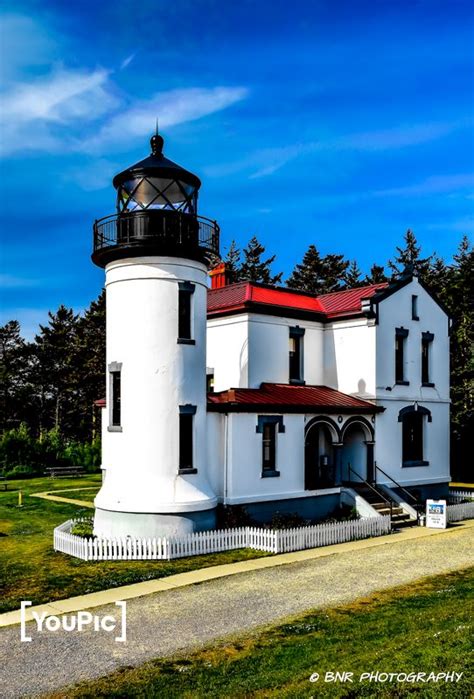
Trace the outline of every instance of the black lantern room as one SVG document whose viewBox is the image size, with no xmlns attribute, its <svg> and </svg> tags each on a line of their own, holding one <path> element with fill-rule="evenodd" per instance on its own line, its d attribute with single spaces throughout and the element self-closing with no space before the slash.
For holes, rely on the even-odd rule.
<svg viewBox="0 0 474 699">
<path fill-rule="evenodd" d="M 113 260 L 131 257 L 156 255 L 177 256 L 207 262 L 212 255 L 219 255 L 219 228 L 216 222 L 197 215 L 197 197 L 201 183 L 198 177 L 162 155 L 164 139 L 158 133 L 151 138 L 151 155 L 114 176 L 113 184 L 117 191 L 117 213 L 97 220 L 94 225 L 94 251 L 91 257 L 96 265 L 103 267 Z"/>
</svg>

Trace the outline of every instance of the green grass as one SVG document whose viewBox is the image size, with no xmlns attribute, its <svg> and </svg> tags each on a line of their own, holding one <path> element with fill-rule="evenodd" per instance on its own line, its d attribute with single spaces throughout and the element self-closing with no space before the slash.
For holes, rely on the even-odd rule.
<svg viewBox="0 0 474 699">
<path fill-rule="evenodd" d="M 66 479 L 29 479 L 8 482 L 8 492 L 0 491 L 0 588 L 2 592 L 0 600 L 0 612 L 18 609 L 22 600 L 30 600 L 34 605 L 145 580 L 163 577 L 190 570 L 253 558 L 267 554 L 250 550 L 241 550 L 186 558 L 172 561 L 98 562 L 87 562 L 53 551 L 53 528 L 68 519 L 93 515 L 93 510 L 66 503 L 56 502 L 30 497 L 30 493 L 77 488 L 99 487 L 101 475 L 92 475 L 86 477 Z M 23 507 L 18 507 L 18 490 L 23 492 Z M 73 491 L 70 496 L 76 499 L 81 491 Z M 93 498 L 94 491 L 83 491 Z M 67 493 L 59 494 L 67 498 Z"/>
<path fill-rule="evenodd" d="M 468 699 L 474 692 L 472 652 L 474 569 L 433 578 L 373 595 L 350 604 L 297 617 L 281 625 L 191 654 L 177 656 L 170 660 L 156 660 L 137 668 L 125 668 L 99 680 L 83 683 L 51 697 L 90 699 L 102 697 L 127 697 L 179 699 L 261 697 L 280 699 L 323 697 L 346 699 L 356 697 L 398 698 L 407 697 Z M 360 673 L 376 671 L 385 672 L 464 672 L 460 684 L 375 684 L 359 683 Z M 328 671 L 354 672 L 354 684 L 309 683 L 309 677 L 316 671 L 322 676 Z"/>
<path fill-rule="evenodd" d="M 67 492 L 61 493 L 59 494 L 63 497 L 69 497 L 75 499 L 93 503 L 94 499 L 98 492 L 100 488 L 98 487 L 92 489 L 85 489 L 71 490 L 69 496 Z"/>
</svg>

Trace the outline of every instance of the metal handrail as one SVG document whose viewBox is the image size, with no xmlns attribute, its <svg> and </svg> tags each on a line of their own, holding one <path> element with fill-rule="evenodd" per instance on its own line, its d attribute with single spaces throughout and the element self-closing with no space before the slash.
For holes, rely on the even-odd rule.
<svg viewBox="0 0 474 699">
<path fill-rule="evenodd" d="M 217 222 L 201 216 L 168 210 L 145 210 L 136 212 L 113 214 L 96 220 L 93 227 L 94 238 L 93 243 L 93 259 L 99 263 L 107 258 L 108 252 L 111 248 L 118 250 L 144 247 L 148 248 L 155 246 L 165 251 L 170 250 L 184 251 L 193 255 L 199 254 L 205 257 L 219 256 L 219 238 L 220 230 Z"/>
<path fill-rule="evenodd" d="M 416 504 L 416 505 L 421 506 L 421 504 L 418 500 L 413 494 L 400 484 L 391 476 L 388 474 L 375 463 L 375 467 L 376 473 L 379 471 L 401 490 L 409 496 Z"/>
<path fill-rule="evenodd" d="M 348 475 L 351 473 L 355 475 L 370 489 L 379 497 L 385 502 L 388 503 L 390 510 L 390 518 L 392 521 L 393 508 L 393 504 L 391 500 L 387 498 L 383 495 L 371 485 L 368 481 L 364 479 L 355 471 L 351 467 L 348 463 Z"/>
</svg>

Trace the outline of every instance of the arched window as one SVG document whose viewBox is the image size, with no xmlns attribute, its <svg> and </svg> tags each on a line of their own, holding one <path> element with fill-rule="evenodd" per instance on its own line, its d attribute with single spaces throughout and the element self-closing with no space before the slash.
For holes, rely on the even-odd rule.
<svg viewBox="0 0 474 699">
<path fill-rule="evenodd" d="M 402 424 L 402 466 L 407 467 L 414 466 L 429 465 L 429 462 L 424 460 L 424 428 L 425 418 L 427 418 L 427 422 L 431 422 L 431 412 L 426 408 L 416 405 L 408 406 L 400 410 L 398 419 Z"/>
</svg>

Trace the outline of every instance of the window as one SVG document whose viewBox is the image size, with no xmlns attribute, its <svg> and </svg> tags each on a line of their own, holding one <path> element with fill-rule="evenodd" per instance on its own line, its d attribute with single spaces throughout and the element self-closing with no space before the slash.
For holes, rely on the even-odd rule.
<svg viewBox="0 0 474 699">
<path fill-rule="evenodd" d="M 179 282 L 178 299 L 178 343 L 187 344 L 194 344 L 195 342 L 192 338 L 192 296 L 195 286 L 188 282 Z"/>
<path fill-rule="evenodd" d="M 303 369 L 303 338 L 306 331 L 302 328 L 298 326 L 289 328 L 289 383 L 304 384 Z"/>
<path fill-rule="evenodd" d="M 418 296 L 416 295 L 412 295 L 411 299 L 412 315 L 412 320 L 416 320 L 417 321 L 419 320 L 418 311 Z"/>
<path fill-rule="evenodd" d="M 402 462 L 404 467 L 415 466 L 429 465 L 429 462 L 424 460 L 424 424 L 426 416 L 428 422 L 431 422 L 431 414 L 429 410 L 421 406 L 415 405 L 404 408 L 400 411 L 398 420 L 402 423 Z"/>
<path fill-rule="evenodd" d="M 276 440 L 276 424 L 266 422 L 263 427 L 262 442 L 262 470 L 263 472 L 275 470 Z"/>
<path fill-rule="evenodd" d="M 259 416 L 256 431 L 262 435 L 262 477 L 280 476 L 280 472 L 276 470 L 277 448 L 277 427 L 279 432 L 284 433 L 283 416 Z"/>
<path fill-rule="evenodd" d="M 419 412 L 414 412 L 405 416 L 403 422 L 403 462 L 415 462 L 423 460 L 423 417 Z"/>
<path fill-rule="evenodd" d="M 188 474 L 197 472 L 193 465 L 193 452 L 194 446 L 193 442 L 194 424 L 194 416 L 196 412 L 196 406 L 188 405 L 179 406 L 180 415 L 179 413 L 179 472 Z"/>
<path fill-rule="evenodd" d="M 431 348 L 434 337 L 432 333 L 426 332 L 422 333 L 421 354 L 421 378 L 422 386 L 429 387 L 434 387 L 434 383 L 430 382 L 430 360 Z"/>
<path fill-rule="evenodd" d="M 114 362 L 109 365 L 109 397 L 110 401 L 109 418 L 109 422 L 108 431 L 122 431 L 121 422 L 121 372 L 122 364 L 120 363 Z"/>
<path fill-rule="evenodd" d="M 401 385 L 407 385 L 410 383 L 405 380 L 405 349 L 406 339 L 408 335 L 408 330 L 402 327 L 400 328 L 396 328 L 395 341 L 395 383 Z"/>
<path fill-rule="evenodd" d="M 214 392 L 214 370 L 207 367 L 206 372 L 206 389 L 207 393 Z"/>
</svg>

